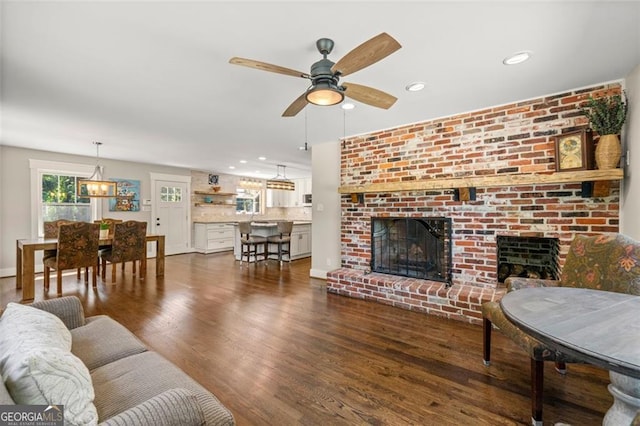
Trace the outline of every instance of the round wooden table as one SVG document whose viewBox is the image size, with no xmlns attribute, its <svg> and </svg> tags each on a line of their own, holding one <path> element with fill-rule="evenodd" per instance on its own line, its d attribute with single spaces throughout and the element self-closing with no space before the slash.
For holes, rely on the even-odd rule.
<svg viewBox="0 0 640 426">
<path fill-rule="evenodd" d="M 611 383 L 608 388 L 614 399 L 614 403 L 605 416 L 602 424 L 608 426 L 629 425 L 640 408 L 640 296 L 604 291 L 563 287 L 547 287 L 522 289 L 506 294 L 500 302 L 506 317 L 521 329 L 555 350 L 600 367 L 609 370 Z"/>
</svg>

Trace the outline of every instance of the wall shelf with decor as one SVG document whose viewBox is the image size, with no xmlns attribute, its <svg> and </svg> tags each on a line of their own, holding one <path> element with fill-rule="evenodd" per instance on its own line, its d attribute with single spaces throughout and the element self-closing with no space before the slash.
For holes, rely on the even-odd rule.
<svg viewBox="0 0 640 426">
<path fill-rule="evenodd" d="M 609 169 L 605 170 L 587 170 L 544 173 L 533 173 L 507 174 L 487 176 L 473 176 L 457 178 L 444 178 L 382 183 L 375 183 L 360 185 L 344 185 L 339 187 L 338 192 L 342 194 L 377 193 L 388 192 L 449 189 L 462 188 L 488 187 L 522 185 L 593 182 L 598 181 L 614 181 L 623 179 L 624 174 L 622 169 Z"/>
<path fill-rule="evenodd" d="M 221 192 L 207 191 L 193 191 L 196 196 L 197 200 L 195 203 L 195 207 L 224 206 L 235 206 L 235 199 L 236 193 Z"/>
</svg>

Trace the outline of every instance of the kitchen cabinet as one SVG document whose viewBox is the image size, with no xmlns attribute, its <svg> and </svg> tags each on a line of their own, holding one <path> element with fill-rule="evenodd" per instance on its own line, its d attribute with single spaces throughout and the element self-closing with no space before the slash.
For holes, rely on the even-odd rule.
<svg viewBox="0 0 640 426">
<path fill-rule="evenodd" d="M 234 249 L 234 223 L 194 223 L 194 229 L 195 227 L 194 249 L 198 252 L 206 254 L 232 250 Z"/>
<path fill-rule="evenodd" d="M 289 207 L 290 205 L 292 194 L 296 191 L 275 190 L 267 189 L 266 199 L 267 207 Z"/>
<path fill-rule="evenodd" d="M 308 204 L 304 204 L 304 194 L 311 194 L 311 178 L 303 178 L 301 179 L 292 179 L 295 183 L 295 191 L 271 190 L 267 190 L 267 207 L 300 207 L 304 205 L 310 205 Z"/>
<path fill-rule="evenodd" d="M 291 236 L 291 259 L 293 260 L 311 256 L 311 224 L 294 224 Z"/>
</svg>

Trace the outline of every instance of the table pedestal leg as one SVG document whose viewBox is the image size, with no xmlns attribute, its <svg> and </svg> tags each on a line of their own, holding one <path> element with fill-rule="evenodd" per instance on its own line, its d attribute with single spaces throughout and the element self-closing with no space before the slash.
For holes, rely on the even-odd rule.
<svg viewBox="0 0 640 426">
<path fill-rule="evenodd" d="M 640 379 L 638 379 L 610 371 L 610 379 L 611 383 L 607 386 L 614 399 L 614 403 L 607 412 L 603 420 L 603 426 L 629 425 L 640 409 Z"/>
</svg>

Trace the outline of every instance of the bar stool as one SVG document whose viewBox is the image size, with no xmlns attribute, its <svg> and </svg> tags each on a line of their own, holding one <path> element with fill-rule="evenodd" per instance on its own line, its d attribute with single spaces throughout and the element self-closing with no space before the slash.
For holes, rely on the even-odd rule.
<svg viewBox="0 0 640 426">
<path fill-rule="evenodd" d="M 293 226 L 293 222 L 289 221 L 283 221 L 277 223 L 277 228 L 278 234 L 267 237 L 267 244 L 277 244 L 277 251 L 273 252 L 269 252 L 269 255 L 278 255 L 278 260 L 281 264 L 283 255 L 287 255 L 288 257 L 287 261 L 290 261 L 290 256 L 291 234 Z"/>
<path fill-rule="evenodd" d="M 259 253 L 263 256 L 263 260 L 266 260 L 268 255 L 267 244 L 267 237 L 252 235 L 251 232 L 252 227 L 250 221 L 238 222 L 241 246 L 240 255 L 240 261 L 242 262 L 245 255 L 247 256 L 247 261 L 249 264 L 252 253 L 254 257 L 254 261 L 258 262 L 258 257 Z M 258 252 L 258 246 L 264 246 L 262 254 Z"/>
</svg>

